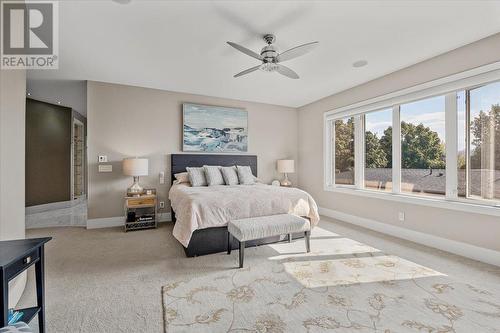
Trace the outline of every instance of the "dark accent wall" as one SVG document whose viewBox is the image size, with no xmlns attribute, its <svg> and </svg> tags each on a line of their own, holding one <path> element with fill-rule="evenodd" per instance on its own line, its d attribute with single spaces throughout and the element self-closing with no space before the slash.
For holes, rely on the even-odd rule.
<svg viewBox="0 0 500 333">
<path fill-rule="evenodd" d="M 35 100 L 26 99 L 26 206 L 30 206 L 55 202 L 71 200 L 71 151 L 72 109 Z"/>
</svg>

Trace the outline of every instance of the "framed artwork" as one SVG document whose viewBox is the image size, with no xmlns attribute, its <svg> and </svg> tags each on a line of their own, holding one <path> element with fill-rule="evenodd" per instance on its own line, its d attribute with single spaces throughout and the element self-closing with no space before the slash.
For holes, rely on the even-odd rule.
<svg viewBox="0 0 500 333">
<path fill-rule="evenodd" d="M 246 110 L 238 108 L 234 108 L 183 103 L 183 151 L 188 152 L 240 153 L 248 151 L 248 115 Z"/>
</svg>

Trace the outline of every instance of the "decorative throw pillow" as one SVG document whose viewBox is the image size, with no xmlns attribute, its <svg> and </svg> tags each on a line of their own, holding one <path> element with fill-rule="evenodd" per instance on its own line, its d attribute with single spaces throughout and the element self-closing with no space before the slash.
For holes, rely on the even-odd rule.
<svg viewBox="0 0 500 333">
<path fill-rule="evenodd" d="M 245 185 L 251 185 L 255 184 L 256 177 L 255 179 L 255 177 L 252 173 L 250 166 L 237 166 L 237 171 L 238 175 L 239 183 Z"/>
<path fill-rule="evenodd" d="M 207 183 L 205 175 L 205 169 L 202 167 L 187 167 L 186 169 L 188 173 L 189 180 L 191 184 L 191 186 L 196 187 L 203 186 L 207 186 Z"/>
<path fill-rule="evenodd" d="M 238 185 L 239 183 L 238 179 L 237 170 L 235 166 L 231 166 L 229 167 L 221 167 L 220 171 L 221 171 L 224 181 L 226 185 Z"/>
<path fill-rule="evenodd" d="M 210 166 L 204 165 L 206 179 L 208 186 L 220 185 L 224 185 L 225 184 L 221 171 L 221 167 L 219 166 Z"/>
<path fill-rule="evenodd" d="M 178 184 L 183 183 L 187 183 L 191 182 L 189 180 L 188 172 L 184 172 L 180 173 L 174 174 L 174 176 Z"/>
</svg>

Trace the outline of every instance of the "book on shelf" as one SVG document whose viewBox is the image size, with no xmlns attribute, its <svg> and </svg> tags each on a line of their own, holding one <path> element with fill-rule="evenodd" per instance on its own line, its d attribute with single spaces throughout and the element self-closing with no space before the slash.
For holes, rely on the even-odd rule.
<svg viewBox="0 0 500 333">
<path fill-rule="evenodd" d="M 16 310 L 12 309 L 9 309 L 8 314 L 8 325 L 11 325 L 17 323 L 23 317 L 24 313 L 21 311 Z"/>
</svg>

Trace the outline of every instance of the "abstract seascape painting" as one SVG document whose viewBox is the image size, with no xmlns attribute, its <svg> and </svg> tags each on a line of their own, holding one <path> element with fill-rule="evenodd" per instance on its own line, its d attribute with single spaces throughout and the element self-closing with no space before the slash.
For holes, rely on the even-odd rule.
<svg viewBox="0 0 500 333">
<path fill-rule="evenodd" d="M 248 148 L 248 137 L 247 126 L 248 120 L 247 111 L 243 109 L 192 104 L 185 103 L 183 106 L 183 151 L 190 152 L 215 152 L 219 153 L 242 152 L 247 152 Z"/>
</svg>

